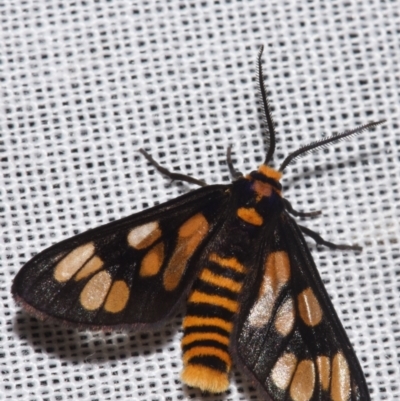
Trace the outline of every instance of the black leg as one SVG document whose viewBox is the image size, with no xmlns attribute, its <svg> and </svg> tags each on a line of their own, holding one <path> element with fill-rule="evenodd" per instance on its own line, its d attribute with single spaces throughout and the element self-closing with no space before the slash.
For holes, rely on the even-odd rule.
<svg viewBox="0 0 400 401">
<path fill-rule="evenodd" d="M 149 162 L 151 164 L 161 173 L 173 180 L 177 180 L 184 181 L 202 186 L 207 186 L 207 185 L 204 181 L 200 180 L 194 178 L 184 174 L 176 173 L 171 172 L 157 163 L 144 149 L 140 149 L 139 152 L 142 153 Z"/>
<path fill-rule="evenodd" d="M 353 245 L 335 244 L 331 242 L 325 240 L 317 233 L 303 226 L 299 226 L 300 230 L 306 235 L 307 235 L 316 241 L 317 244 L 324 245 L 332 249 L 346 250 L 350 250 L 361 251 L 362 247 L 358 245 Z"/>
<path fill-rule="evenodd" d="M 239 179 L 237 178 L 243 177 L 243 174 L 234 168 L 231 156 L 231 151 L 232 145 L 229 145 L 227 151 L 227 162 L 229 170 L 231 175 L 234 179 Z"/>
<path fill-rule="evenodd" d="M 291 214 L 298 217 L 315 217 L 321 214 L 322 213 L 320 210 L 311 212 L 301 212 L 297 211 L 293 208 L 291 204 L 287 199 L 283 199 L 284 205 L 285 205 L 285 209 Z"/>
</svg>

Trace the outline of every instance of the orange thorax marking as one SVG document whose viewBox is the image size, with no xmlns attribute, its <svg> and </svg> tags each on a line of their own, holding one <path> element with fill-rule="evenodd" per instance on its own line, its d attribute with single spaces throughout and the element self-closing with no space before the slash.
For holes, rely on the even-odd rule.
<svg viewBox="0 0 400 401">
<path fill-rule="evenodd" d="M 267 197 L 271 196 L 273 189 L 271 185 L 258 180 L 255 180 L 253 184 L 253 189 L 257 194 L 257 200 L 259 200 L 263 197 Z"/>
<path fill-rule="evenodd" d="M 271 184 L 264 182 L 260 180 L 254 180 L 253 187 L 254 192 L 256 192 L 257 196 L 257 202 L 261 200 L 262 197 L 267 197 L 271 196 L 273 190 L 279 195 L 281 195 L 281 191 L 276 188 L 274 188 Z M 258 172 L 266 177 L 279 182 L 282 176 L 282 172 L 276 170 L 270 167 L 265 165 L 261 165 L 258 170 Z"/>
<path fill-rule="evenodd" d="M 257 226 L 261 226 L 263 223 L 263 219 L 261 215 L 253 208 L 246 208 L 242 207 L 237 210 L 237 216 L 244 221 L 250 224 Z"/>
<path fill-rule="evenodd" d="M 270 167 L 265 165 L 261 165 L 258 170 L 258 172 L 269 178 L 279 181 L 280 180 L 282 176 L 282 172 L 276 170 Z"/>
</svg>

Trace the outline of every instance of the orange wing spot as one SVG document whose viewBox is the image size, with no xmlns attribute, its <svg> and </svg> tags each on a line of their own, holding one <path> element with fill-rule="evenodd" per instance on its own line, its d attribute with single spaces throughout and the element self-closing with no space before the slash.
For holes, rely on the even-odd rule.
<svg viewBox="0 0 400 401">
<path fill-rule="evenodd" d="M 157 221 L 155 221 L 136 227 L 130 231 L 127 237 L 127 241 L 130 246 L 134 248 L 139 250 L 144 249 L 148 247 L 153 244 L 156 240 L 160 238 L 162 233 Z"/>
<path fill-rule="evenodd" d="M 142 277 L 150 277 L 156 275 L 159 271 L 163 263 L 164 259 L 164 245 L 161 241 L 160 243 L 156 245 L 152 248 L 149 251 L 144 257 L 141 264 L 139 275 Z"/>
<path fill-rule="evenodd" d="M 215 295 L 210 295 L 196 290 L 193 291 L 188 300 L 188 302 L 193 303 L 204 303 L 222 307 L 232 312 L 236 313 L 239 308 L 238 302 L 231 300 L 227 298 Z"/>
<path fill-rule="evenodd" d="M 233 325 L 232 323 L 219 318 L 202 317 L 192 316 L 186 316 L 183 321 L 183 328 L 193 327 L 210 326 L 218 327 L 228 332 L 232 332 Z"/>
<path fill-rule="evenodd" d="M 220 275 L 215 274 L 209 270 L 207 269 L 203 269 L 199 277 L 202 280 L 217 287 L 221 287 L 237 293 L 241 291 L 242 284 L 235 281 L 229 278 L 224 277 Z"/>
<path fill-rule="evenodd" d="M 214 253 L 210 254 L 209 259 L 210 261 L 215 263 L 222 267 L 229 268 L 236 271 L 240 273 L 246 273 L 246 269 L 243 265 L 239 263 L 237 259 L 233 257 L 231 258 L 223 258 Z"/>
<path fill-rule="evenodd" d="M 305 324 L 309 326 L 316 326 L 321 322 L 323 314 L 319 303 L 314 293 L 310 287 L 301 292 L 298 296 L 298 307 L 300 315 Z"/>
<path fill-rule="evenodd" d="M 101 269 L 104 263 L 98 256 L 94 256 L 79 270 L 75 277 L 75 280 L 78 281 L 80 280 L 88 277 L 94 273 Z"/>
<path fill-rule="evenodd" d="M 255 327 L 261 327 L 269 322 L 275 302 L 282 288 L 289 281 L 291 272 L 289 258 L 286 252 L 281 251 L 270 253 L 265 264 L 265 271 L 262 284 L 257 299 L 250 312 L 249 319 L 250 324 Z M 289 328 L 290 315 L 286 315 L 289 317 L 285 322 Z"/>
<path fill-rule="evenodd" d="M 95 246 L 93 242 L 91 242 L 84 245 L 78 247 L 73 250 L 64 257 L 56 266 L 54 270 L 53 276 L 55 280 L 61 283 L 65 282 L 72 278 L 75 273 L 94 255 L 95 250 Z"/>
<path fill-rule="evenodd" d="M 213 356 L 217 357 L 226 363 L 229 372 L 231 365 L 231 359 L 229 354 L 221 349 L 209 346 L 197 346 L 199 347 L 194 347 L 186 351 L 183 356 L 183 360 L 184 364 L 188 364 L 192 358 L 200 356 Z"/>
<path fill-rule="evenodd" d="M 332 401 L 348 401 L 350 397 L 351 391 L 351 387 L 350 372 L 348 364 L 341 351 L 334 356 L 332 363 L 331 393 L 331 397 Z"/>
<path fill-rule="evenodd" d="M 108 312 L 113 313 L 117 313 L 123 311 L 127 303 L 129 298 L 130 292 L 128 285 L 122 280 L 116 280 L 113 284 L 104 304 L 104 309 Z"/>
<path fill-rule="evenodd" d="M 331 373 L 330 358 L 326 356 L 320 356 L 316 358 L 316 363 L 318 370 L 319 381 L 321 386 L 323 390 L 327 391 L 329 387 L 330 383 Z"/>
<path fill-rule="evenodd" d="M 220 393 L 224 392 L 228 389 L 229 385 L 228 374 L 202 365 L 188 364 L 183 370 L 181 376 L 182 381 L 189 386 L 193 387 L 198 388 L 203 391 L 206 391 L 212 393 Z"/>
<path fill-rule="evenodd" d="M 309 360 L 302 360 L 297 366 L 294 376 L 291 383 L 290 390 L 290 395 L 293 401 L 309 401 L 313 395 L 315 383 L 315 367 L 313 361 Z"/>
<path fill-rule="evenodd" d="M 225 345 L 229 346 L 229 338 L 217 333 L 208 332 L 208 333 L 204 332 L 201 332 L 197 333 L 192 333 L 184 336 L 181 342 L 181 345 L 184 346 L 193 342 L 201 340 L 213 340 Z"/>
<path fill-rule="evenodd" d="M 199 213 L 187 220 L 179 229 L 177 245 L 171 258 L 164 272 L 164 276 L 163 280 L 164 288 L 168 291 L 172 291 L 176 289 L 185 271 L 188 261 L 209 231 L 209 224 L 203 215 Z"/>
<path fill-rule="evenodd" d="M 280 180 L 282 176 L 282 172 L 276 170 L 270 167 L 265 165 L 261 165 L 258 170 L 258 172 L 269 178 L 279 181 Z"/>
<path fill-rule="evenodd" d="M 261 215 L 253 208 L 239 208 L 237 211 L 237 216 L 247 223 L 257 226 L 261 226 L 263 223 L 263 219 Z"/>
<path fill-rule="evenodd" d="M 204 226 L 208 226 L 208 223 L 203 214 L 199 213 L 192 217 L 184 223 L 182 225 L 179 230 L 179 237 L 190 237 L 194 235 L 200 229 L 202 232 Z"/>
<path fill-rule="evenodd" d="M 279 388 L 283 390 L 286 390 L 290 383 L 294 372 L 296 368 L 297 364 L 297 360 L 296 356 L 292 353 L 286 353 L 278 359 L 273 368 L 271 372 L 271 378 L 274 384 Z"/>
<path fill-rule="evenodd" d="M 91 278 L 85 286 L 82 291 L 80 295 L 80 303 L 85 309 L 90 311 L 98 309 L 103 304 L 104 300 L 107 295 L 112 282 L 111 275 L 105 271 L 101 271 Z"/>
</svg>

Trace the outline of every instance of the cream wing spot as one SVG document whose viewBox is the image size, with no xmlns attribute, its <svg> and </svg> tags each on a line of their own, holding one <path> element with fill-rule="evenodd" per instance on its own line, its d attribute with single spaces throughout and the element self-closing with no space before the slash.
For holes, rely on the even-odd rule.
<svg viewBox="0 0 400 401">
<path fill-rule="evenodd" d="M 127 237 L 128 244 L 132 247 L 138 250 L 144 249 L 148 247 L 153 244 L 156 240 L 160 238 L 162 233 L 157 221 L 155 221 L 136 227 L 130 231 Z"/>
<path fill-rule="evenodd" d="M 295 319 L 294 303 L 292 298 L 290 296 L 284 303 L 280 308 L 277 313 L 275 321 L 275 327 L 278 332 L 283 336 L 287 336 L 292 330 L 294 325 Z"/>
<path fill-rule="evenodd" d="M 339 352 L 333 357 L 332 364 L 331 392 L 331 397 L 333 401 L 349 401 L 351 393 L 350 392 L 350 372 L 348 364 L 345 358 L 341 352 Z"/>
<path fill-rule="evenodd" d="M 287 353 L 280 357 L 277 361 L 274 366 L 271 372 L 271 378 L 274 384 L 279 388 L 283 390 L 286 390 L 290 383 L 297 364 L 297 360 L 296 356 L 292 353 Z"/>
<path fill-rule="evenodd" d="M 113 313 L 117 313 L 123 311 L 129 299 L 130 291 L 128 286 L 125 281 L 121 280 L 116 280 L 112 285 L 111 289 L 107 297 L 106 301 L 104 305 L 104 309 L 108 312 Z"/>
<path fill-rule="evenodd" d="M 95 250 L 95 246 L 93 242 L 91 242 L 84 245 L 78 247 L 73 250 L 62 259 L 56 266 L 54 270 L 53 276 L 55 280 L 61 283 L 68 281 L 87 261 L 90 258 L 94 255 Z"/>
<path fill-rule="evenodd" d="M 286 252 L 281 251 L 270 253 L 265 264 L 265 270 L 263 280 L 258 297 L 249 314 L 249 323 L 255 327 L 261 327 L 269 322 L 273 308 L 273 306 L 282 288 L 289 280 L 291 275 L 289 258 Z"/>
<path fill-rule="evenodd" d="M 107 295 L 112 282 L 111 277 L 109 273 L 105 271 L 101 271 L 91 278 L 85 286 L 82 291 L 80 295 L 80 302 L 83 307 L 87 310 L 91 311 L 100 308 L 103 303 L 105 298 Z"/>
<path fill-rule="evenodd" d="M 319 303 L 314 293 L 310 287 L 299 294 L 298 299 L 298 307 L 300 315 L 305 324 L 312 327 L 317 325 L 321 322 L 323 314 Z"/>
<path fill-rule="evenodd" d="M 314 364 L 312 360 L 302 360 L 297 366 L 290 388 L 290 395 L 293 401 L 309 401 L 313 395 L 315 384 L 315 368 Z"/>
</svg>

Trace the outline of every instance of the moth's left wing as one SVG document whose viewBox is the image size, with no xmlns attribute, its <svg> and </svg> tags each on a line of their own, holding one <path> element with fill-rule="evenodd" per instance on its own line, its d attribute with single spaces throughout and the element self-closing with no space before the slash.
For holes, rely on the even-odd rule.
<svg viewBox="0 0 400 401">
<path fill-rule="evenodd" d="M 174 312 L 189 290 L 196 276 L 197 258 L 218 227 L 220 218 L 224 216 L 226 202 L 229 197 L 229 186 L 216 185 L 204 187 L 160 205 L 125 218 L 88 231 L 54 245 L 38 254 L 21 269 L 14 280 L 12 291 L 16 299 L 32 314 L 40 318 L 60 321 L 66 324 L 90 328 L 123 327 L 146 329 L 160 324 Z"/>
<path fill-rule="evenodd" d="M 267 398 L 274 401 L 370 401 L 368 389 L 357 359 L 320 278 L 304 238 L 298 226 L 290 216 L 284 213 L 276 226 L 274 235 L 267 239 L 263 251 L 261 273 L 251 275 L 246 286 L 258 289 L 244 292 L 251 295 L 242 301 L 242 307 L 237 325 L 237 336 L 233 343 L 233 353 L 238 364 L 242 366 Z"/>
</svg>

